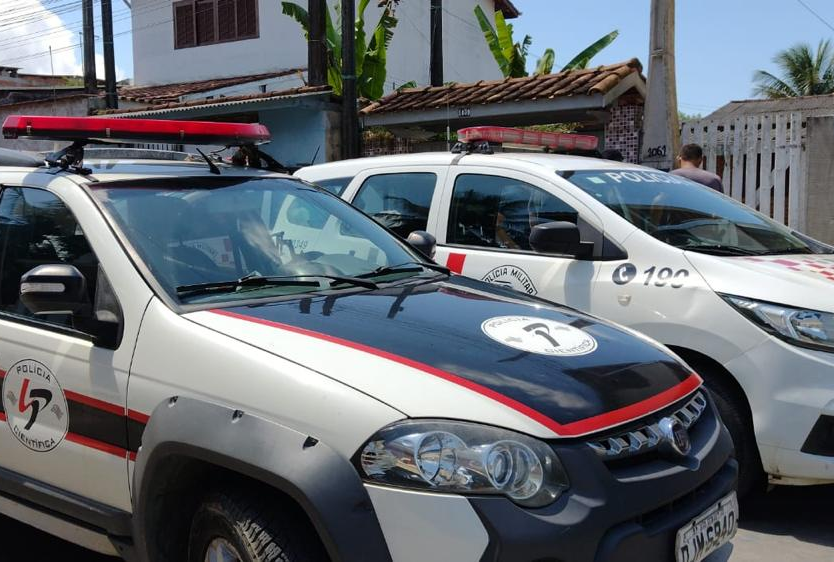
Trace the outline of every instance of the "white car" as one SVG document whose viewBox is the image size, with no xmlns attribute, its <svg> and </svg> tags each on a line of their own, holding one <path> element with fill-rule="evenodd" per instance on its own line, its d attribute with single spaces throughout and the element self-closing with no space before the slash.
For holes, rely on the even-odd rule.
<svg viewBox="0 0 834 562">
<path fill-rule="evenodd" d="M 342 200 L 295 177 L 251 167 L 264 165 L 255 144 L 269 137 L 260 125 L 56 117 L 9 117 L 3 129 L 5 136 L 65 139 L 71 146 L 45 159 L 0 149 L 0 513 L 97 551 L 148 562 L 392 561 L 451 560 L 634 560 L 698 562 L 732 538 L 739 520 L 732 441 L 698 375 L 678 358 L 648 338 L 574 310 L 448 272 Z M 136 160 L 93 152 L 85 144 L 96 139 L 243 145 L 235 166 L 210 158 Z"/>
<path fill-rule="evenodd" d="M 472 144 L 457 153 L 433 153 L 359 159 L 313 166 L 296 172 L 297 176 L 326 187 L 404 237 L 414 230 L 426 230 L 437 238 L 436 260 L 456 272 L 610 319 L 641 332 L 668 346 L 706 379 L 735 442 L 740 464 L 740 492 L 745 492 L 762 480 L 765 471 L 776 484 L 810 484 L 834 481 L 834 249 L 784 227 L 728 197 L 677 176 L 634 165 L 573 156 L 536 153 L 489 153 Z"/>
</svg>

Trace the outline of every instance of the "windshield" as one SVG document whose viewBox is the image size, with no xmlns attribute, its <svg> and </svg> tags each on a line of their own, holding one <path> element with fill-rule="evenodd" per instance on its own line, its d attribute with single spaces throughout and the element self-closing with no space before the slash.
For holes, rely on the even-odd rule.
<svg viewBox="0 0 834 562">
<path fill-rule="evenodd" d="M 680 177 L 662 172 L 633 170 L 613 171 L 594 171 L 564 172 L 564 177 L 629 222 L 659 240 L 678 248 L 722 255 L 768 255 L 802 253 L 820 253 L 822 249 L 794 233 L 789 229 L 746 206 L 709 188 Z"/>
<path fill-rule="evenodd" d="M 315 291 L 341 282 L 351 286 L 368 286 L 368 282 L 350 278 L 357 277 L 386 281 L 423 272 L 421 267 L 382 269 L 420 260 L 403 244 L 376 223 L 336 197 L 297 180 L 278 178 L 224 178 L 178 178 L 112 182 L 90 185 L 92 191 L 154 276 L 168 293 L 182 303 L 216 302 Z"/>
</svg>

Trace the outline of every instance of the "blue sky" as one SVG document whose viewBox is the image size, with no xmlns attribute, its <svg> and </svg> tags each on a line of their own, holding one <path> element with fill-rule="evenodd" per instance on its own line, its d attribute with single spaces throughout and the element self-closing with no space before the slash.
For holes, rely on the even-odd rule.
<svg viewBox="0 0 834 562">
<path fill-rule="evenodd" d="M 677 0 L 676 57 L 679 108 L 684 112 L 705 114 L 731 100 L 752 98 L 752 73 L 757 69 L 776 71 L 771 61 L 776 51 L 802 41 L 817 44 L 820 39 L 834 38 L 834 32 L 802 6 L 798 0 Z M 532 52 L 538 55 L 548 47 L 555 48 L 557 62 L 565 63 L 583 48 L 615 28 L 621 32 L 617 40 L 597 57 L 591 64 L 618 62 L 637 56 L 648 70 L 650 0 L 513 0 L 523 15 L 513 22 L 518 41 L 527 33 L 533 38 Z M 812 9 L 834 26 L 834 0 L 802 0 Z"/>
<path fill-rule="evenodd" d="M 771 59 L 778 50 L 803 40 L 816 45 L 821 38 L 834 38 L 834 32 L 802 6 L 803 2 L 834 26 L 834 0 L 677 0 L 677 73 L 679 106 L 684 112 L 705 114 L 731 100 L 751 97 L 753 71 L 758 68 L 774 70 Z M 581 49 L 611 30 L 618 29 L 621 36 L 592 63 L 600 64 L 623 61 L 636 56 L 647 66 L 648 52 L 649 0 L 513 0 L 523 13 L 514 23 L 518 41 L 526 33 L 533 37 L 531 67 L 535 64 L 536 56 L 550 46 L 556 50 L 557 62 L 565 63 Z M 81 13 L 65 13 L 29 26 L 5 30 L 0 43 L 0 62 L 20 66 L 31 72 L 49 72 L 49 59 L 47 55 L 36 56 L 52 47 L 56 73 L 79 71 L 80 48 L 71 48 L 78 40 Z M 117 65 L 120 77 L 132 76 L 132 52 L 129 12 L 122 0 L 113 0 L 116 40 Z M 64 3 L 56 0 L 11 0 L 16 4 L 31 4 L 33 9 Z M 12 32 L 27 37 L 15 46 Z M 67 29 L 60 32 L 54 30 L 62 22 Z M 96 2 L 96 18 L 100 10 Z M 426 0 L 402 0 L 408 2 Z"/>
</svg>

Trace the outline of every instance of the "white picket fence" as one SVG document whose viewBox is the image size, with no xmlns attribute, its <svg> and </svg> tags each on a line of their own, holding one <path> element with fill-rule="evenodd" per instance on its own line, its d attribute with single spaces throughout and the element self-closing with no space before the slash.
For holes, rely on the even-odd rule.
<svg viewBox="0 0 834 562">
<path fill-rule="evenodd" d="M 702 120 L 683 123 L 682 129 L 682 144 L 697 143 L 703 147 L 706 161 L 705 168 L 722 176 L 725 193 L 782 223 L 802 231 L 805 224 L 805 124 L 802 114 L 797 112 L 755 115 L 722 120 Z"/>
</svg>

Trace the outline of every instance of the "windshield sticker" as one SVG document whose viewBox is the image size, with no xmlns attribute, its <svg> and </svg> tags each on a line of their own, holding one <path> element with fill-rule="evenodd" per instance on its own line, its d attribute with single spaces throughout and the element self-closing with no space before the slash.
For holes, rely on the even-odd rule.
<svg viewBox="0 0 834 562">
<path fill-rule="evenodd" d="M 6 420 L 15 438 L 26 447 L 35 452 L 47 452 L 53 450 L 67 436 L 69 417 L 65 395 L 54 374 L 42 364 L 33 360 L 22 360 L 12 366 L 5 375 L 2 390 Z"/>
<path fill-rule="evenodd" d="M 587 179 L 591 182 L 597 184 L 605 184 L 606 182 L 605 180 L 597 176 L 588 176 Z"/>
<path fill-rule="evenodd" d="M 207 256 L 217 265 L 221 267 L 230 267 L 234 266 L 234 258 L 231 238 L 227 236 L 214 237 L 190 240 L 185 240 L 181 242 L 168 244 L 171 248 L 182 245 L 198 250 Z"/>
<path fill-rule="evenodd" d="M 686 269 L 682 269 L 674 270 L 668 267 L 651 266 L 642 273 L 644 286 L 665 287 L 667 285 L 674 289 L 681 289 L 685 284 L 691 273 Z M 625 285 L 633 281 L 638 275 L 637 266 L 628 262 L 617 267 L 612 274 L 612 282 L 617 285 Z"/>
<path fill-rule="evenodd" d="M 588 333 L 571 325 L 542 318 L 521 316 L 502 316 L 489 319 L 482 323 L 481 328 L 486 335 L 495 341 L 512 348 L 522 351 L 544 355 L 564 357 L 586 355 L 597 349 L 597 341 Z"/>
<path fill-rule="evenodd" d="M 537 295 L 537 290 L 527 273 L 522 269 L 512 265 L 503 265 L 493 269 L 480 280 L 490 283 L 523 292 L 529 295 Z"/>
</svg>

